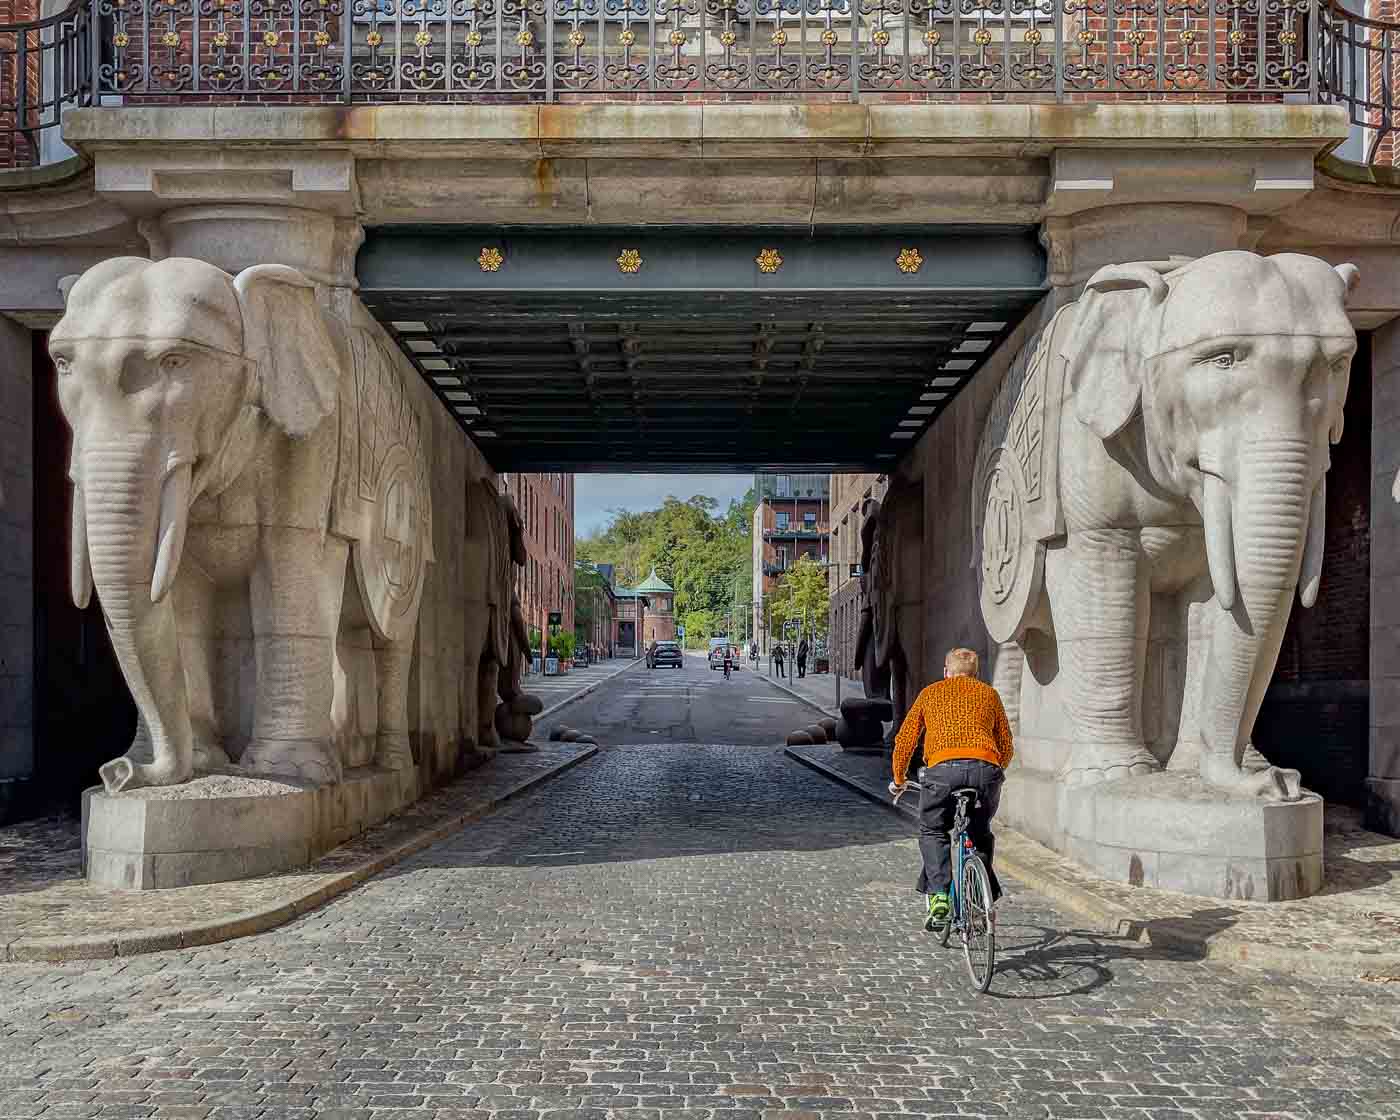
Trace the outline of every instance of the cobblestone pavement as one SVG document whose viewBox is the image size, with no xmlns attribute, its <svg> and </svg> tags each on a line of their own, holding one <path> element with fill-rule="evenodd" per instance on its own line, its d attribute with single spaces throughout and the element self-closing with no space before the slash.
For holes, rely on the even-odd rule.
<svg viewBox="0 0 1400 1120">
<path fill-rule="evenodd" d="M 615 747 L 313 914 L 274 932 L 218 946 L 113 961 L 0 967 L 0 1117 L 362 1117 L 377 1120 L 833 1120 L 951 1116 L 1099 1118 L 1399 1117 L 1400 1016 L 1394 990 L 1227 969 L 1076 931 L 1072 922 L 1013 884 L 1002 928 L 1002 967 L 989 997 L 971 995 L 957 957 L 919 932 L 912 882 L 918 857 L 905 822 L 769 748 L 691 745 Z"/>
</svg>

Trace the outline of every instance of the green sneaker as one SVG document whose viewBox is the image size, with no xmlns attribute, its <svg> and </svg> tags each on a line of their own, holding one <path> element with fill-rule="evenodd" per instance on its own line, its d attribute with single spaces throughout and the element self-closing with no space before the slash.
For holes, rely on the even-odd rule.
<svg viewBox="0 0 1400 1120">
<path fill-rule="evenodd" d="M 950 909 L 949 897 L 946 892 L 928 895 L 928 912 L 925 929 L 931 931 L 942 927 L 947 921 Z"/>
</svg>

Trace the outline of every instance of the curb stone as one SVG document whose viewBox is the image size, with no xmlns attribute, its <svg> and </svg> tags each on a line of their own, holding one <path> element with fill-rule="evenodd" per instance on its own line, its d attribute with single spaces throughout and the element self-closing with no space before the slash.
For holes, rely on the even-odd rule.
<svg viewBox="0 0 1400 1120">
<path fill-rule="evenodd" d="M 600 748 L 592 746 L 550 768 L 530 775 L 493 796 L 475 798 L 465 809 L 364 860 L 348 870 L 309 876 L 295 895 L 265 907 L 214 920 L 185 925 L 129 931 L 121 934 L 96 937 L 77 936 L 21 939 L 0 947 L 0 960 L 16 963 L 111 959 L 161 951 L 209 945 L 266 932 L 314 910 L 410 856 L 456 833 L 464 826 L 487 815 L 537 785 L 555 777 L 594 756 Z"/>
<path fill-rule="evenodd" d="M 1302 950 L 1215 930 L 1203 932 L 1189 919 L 1146 919 L 1114 901 L 1108 900 L 1056 873 L 1053 865 L 1062 857 L 1010 827 L 997 827 L 996 866 L 1061 909 L 1089 921 L 1100 932 L 1192 958 L 1339 979 L 1392 982 L 1400 979 L 1400 953 L 1356 953 L 1325 946 L 1317 950 Z M 786 748 L 784 753 L 793 760 L 841 784 L 885 809 L 916 823 L 918 819 L 917 807 L 906 799 L 894 806 L 883 789 L 877 790 L 801 752 L 801 748 Z"/>
</svg>

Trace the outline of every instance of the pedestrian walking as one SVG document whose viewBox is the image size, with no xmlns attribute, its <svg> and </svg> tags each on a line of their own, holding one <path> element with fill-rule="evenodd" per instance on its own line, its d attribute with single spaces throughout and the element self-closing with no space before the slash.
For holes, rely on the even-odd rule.
<svg viewBox="0 0 1400 1120">
<path fill-rule="evenodd" d="M 797 648 L 796 657 L 797 674 L 799 678 L 805 677 L 807 659 L 809 654 L 809 645 L 807 640 L 804 636 L 800 641 Z"/>
<path fill-rule="evenodd" d="M 778 676 L 783 676 L 784 672 L 785 651 L 781 643 L 777 643 L 773 648 L 772 654 L 773 666 Z"/>
</svg>

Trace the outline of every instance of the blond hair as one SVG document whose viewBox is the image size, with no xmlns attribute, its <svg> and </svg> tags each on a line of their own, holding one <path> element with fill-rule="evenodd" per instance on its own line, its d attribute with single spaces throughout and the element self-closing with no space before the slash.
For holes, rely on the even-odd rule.
<svg viewBox="0 0 1400 1120">
<path fill-rule="evenodd" d="M 949 675 L 958 676 L 977 677 L 979 672 L 979 659 L 977 653 L 970 649 L 959 647 L 949 651 L 945 659 L 945 670 Z"/>
</svg>

